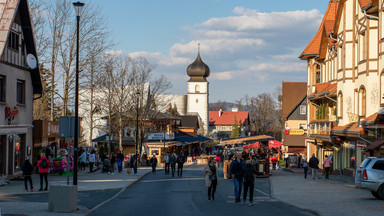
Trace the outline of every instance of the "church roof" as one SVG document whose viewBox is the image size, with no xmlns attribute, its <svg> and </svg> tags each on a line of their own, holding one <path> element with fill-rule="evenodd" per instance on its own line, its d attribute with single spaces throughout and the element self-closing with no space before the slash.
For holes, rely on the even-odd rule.
<svg viewBox="0 0 384 216">
<path fill-rule="evenodd" d="M 200 56 L 200 49 L 199 49 L 197 57 L 194 62 L 190 64 L 187 68 L 187 75 L 191 77 L 189 81 L 196 82 L 204 82 L 208 81 L 206 79 L 210 74 L 210 70 L 208 66 L 203 62 Z"/>
</svg>

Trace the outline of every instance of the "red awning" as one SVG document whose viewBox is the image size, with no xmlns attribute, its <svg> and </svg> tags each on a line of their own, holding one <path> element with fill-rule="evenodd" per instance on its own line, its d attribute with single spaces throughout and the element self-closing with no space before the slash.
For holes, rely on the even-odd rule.
<svg viewBox="0 0 384 216">
<path fill-rule="evenodd" d="M 260 146 L 259 142 L 257 142 L 243 146 L 243 148 L 260 148 Z"/>
<path fill-rule="evenodd" d="M 268 143 L 268 147 L 271 148 L 281 148 L 279 147 L 283 145 L 283 144 L 275 140 L 269 140 Z M 243 148 L 260 148 L 260 143 L 258 142 L 257 142 L 243 146 Z"/>
</svg>

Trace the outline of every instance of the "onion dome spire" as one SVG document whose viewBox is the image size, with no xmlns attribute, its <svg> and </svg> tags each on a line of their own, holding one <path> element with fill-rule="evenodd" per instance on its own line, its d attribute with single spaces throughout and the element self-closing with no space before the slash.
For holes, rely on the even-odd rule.
<svg viewBox="0 0 384 216">
<path fill-rule="evenodd" d="M 210 69 L 209 68 L 202 60 L 200 56 L 200 42 L 198 45 L 198 53 L 197 57 L 194 62 L 190 64 L 187 68 L 187 73 L 189 77 L 190 75 L 190 80 L 188 81 L 197 82 L 207 82 L 206 77 L 209 77 L 210 73 Z"/>
</svg>

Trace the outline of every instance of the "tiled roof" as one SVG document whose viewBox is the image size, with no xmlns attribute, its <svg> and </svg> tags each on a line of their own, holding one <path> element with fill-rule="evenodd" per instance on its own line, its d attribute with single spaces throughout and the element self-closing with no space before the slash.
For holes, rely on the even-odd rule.
<svg viewBox="0 0 384 216">
<path fill-rule="evenodd" d="M 229 111 L 209 111 L 209 125 L 233 125 L 235 122 L 235 117 L 238 122 L 241 121 L 242 124 L 245 125 L 248 123 L 249 119 L 249 115 L 248 111 L 239 111 L 235 112 Z M 221 116 L 219 116 L 219 112 L 221 112 Z"/>
<path fill-rule="evenodd" d="M 332 83 L 334 84 L 328 83 L 318 83 L 320 84 L 316 84 L 315 87 L 316 88 L 315 92 L 307 96 L 310 97 L 312 96 L 319 97 L 318 95 L 329 92 L 330 95 L 336 95 L 337 87 L 337 83 Z"/>
<path fill-rule="evenodd" d="M 372 115 L 368 117 L 361 121 L 363 123 L 374 123 L 374 122 L 376 119 L 378 115 L 378 112 L 377 112 Z"/>
<path fill-rule="evenodd" d="M 305 82 L 283 82 L 282 85 L 282 116 L 285 116 L 291 112 L 295 107 L 303 98 L 306 95 L 307 91 L 307 83 Z"/>
<path fill-rule="evenodd" d="M 274 140 L 274 138 L 270 136 L 264 135 L 258 135 L 256 136 L 252 136 L 248 137 L 238 138 L 228 139 L 220 141 L 220 144 L 225 145 L 231 145 L 243 143 L 252 142 L 261 141 L 265 141 Z"/>
<path fill-rule="evenodd" d="M 344 126 L 337 126 L 333 128 L 332 129 L 332 134 L 340 135 L 344 136 L 357 135 L 363 135 L 365 134 L 365 130 L 361 127 L 359 127 L 357 122 L 352 122 L 354 123 L 350 123 Z"/>
<path fill-rule="evenodd" d="M 338 1 L 333 1 L 331 0 L 326 11 L 318 31 L 314 37 L 304 50 L 300 55 L 299 58 L 303 60 L 305 60 L 309 58 L 310 57 L 319 56 L 322 39 L 324 32 L 327 35 L 333 31 L 333 29 L 336 17 L 338 7 L 339 3 Z M 330 39 L 328 37 L 328 43 L 333 46 L 334 42 Z"/>
<path fill-rule="evenodd" d="M 0 0 L 0 58 L 1 58 L 7 41 L 8 35 L 10 31 L 12 22 L 16 13 L 16 9 L 19 2 L 19 0 Z"/>
<path fill-rule="evenodd" d="M 359 1 L 361 8 L 363 8 L 367 6 L 368 4 L 372 2 L 372 0 L 359 0 Z"/>
</svg>

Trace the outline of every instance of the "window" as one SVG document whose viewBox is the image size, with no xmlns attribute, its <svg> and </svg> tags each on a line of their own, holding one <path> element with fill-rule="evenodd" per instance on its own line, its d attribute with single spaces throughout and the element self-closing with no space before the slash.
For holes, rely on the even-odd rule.
<svg viewBox="0 0 384 216">
<path fill-rule="evenodd" d="M 303 123 L 299 124 L 299 129 L 302 129 L 306 130 L 307 128 L 307 124 L 306 123 Z"/>
<path fill-rule="evenodd" d="M 222 130 L 226 130 L 226 126 L 222 126 Z"/>
<path fill-rule="evenodd" d="M 339 92 L 338 97 L 338 108 L 337 113 L 338 111 L 338 117 L 343 117 L 343 96 L 342 92 Z"/>
<path fill-rule="evenodd" d="M 365 50 L 366 52 L 365 43 L 365 33 L 364 33 L 360 35 L 360 41 L 359 39 L 360 48 L 359 53 L 360 51 L 360 61 L 364 60 L 366 59 Z"/>
<path fill-rule="evenodd" d="M 316 83 L 321 83 L 321 69 L 320 65 L 317 64 L 316 67 Z"/>
<path fill-rule="evenodd" d="M 300 105 L 300 115 L 306 115 L 306 105 Z"/>
<path fill-rule="evenodd" d="M 359 97 L 358 95 L 359 105 L 359 113 L 358 111 L 359 116 L 364 117 L 366 114 L 366 92 L 364 87 L 361 87 L 359 91 Z"/>
<path fill-rule="evenodd" d="M 376 162 L 372 167 L 372 169 L 383 170 L 384 170 L 384 161 L 383 160 L 380 160 L 376 161 Z"/>
<path fill-rule="evenodd" d="M 17 83 L 17 103 L 20 104 L 25 104 L 25 82 L 21 80 L 18 80 Z"/>
<path fill-rule="evenodd" d="M 201 86 L 197 85 L 195 87 L 195 93 L 200 93 L 200 87 Z"/>
<path fill-rule="evenodd" d="M 5 102 L 5 97 L 6 93 L 5 95 L 6 85 L 6 77 L 4 76 L 0 76 L 0 102 Z"/>
<path fill-rule="evenodd" d="M 8 43 L 8 47 L 13 49 L 17 51 L 19 50 L 19 43 L 20 35 L 18 33 L 11 31 L 9 36 Z"/>
</svg>

